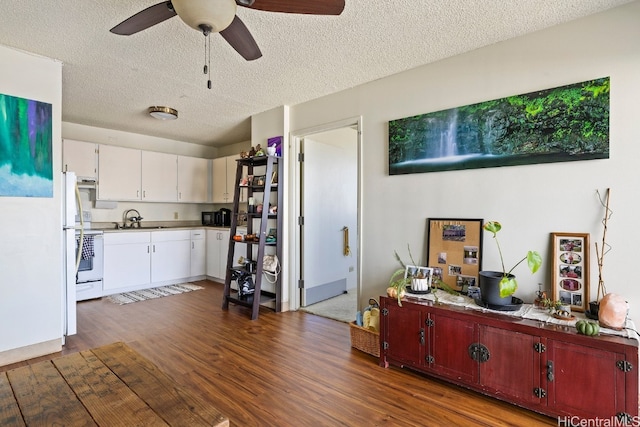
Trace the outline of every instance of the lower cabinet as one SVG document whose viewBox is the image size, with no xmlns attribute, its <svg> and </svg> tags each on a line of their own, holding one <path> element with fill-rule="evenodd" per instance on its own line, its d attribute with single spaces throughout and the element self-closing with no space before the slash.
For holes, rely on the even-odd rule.
<svg viewBox="0 0 640 427">
<path fill-rule="evenodd" d="M 191 248 L 190 271 L 190 275 L 193 277 L 204 276 L 206 273 L 206 234 L 204 229 L 199 229 L 195 230 L 191 230 Z"/>
<path fill-rule="evenodd" d="M 221 281 L 225 281 L 227 263 L 227 259 L 229 247 L 230 229 L 226 228 L 212 228 L 206 230 L 206 275 L 213 279 L 217 279 Z M 246 248 L 243 244 L 236 248 L 234 255 L 234 265 L 239 265 L 237 260 L 241 257 L 246 257 Z M 241 234 L 246 234 L 246 227 L 238 227 L 237 232 Z"/>
<path fill-rule="evenodd" d="M 129 231 L 105 232 L 104 237 L 104 262 L 103 295 L 107 295 L 175 283 L 205 274 L 206 252 L 204 230 L 179 229 L 181 230 Z"/>
<path fill-rule="evenodd" d="M 400 308 L 396 299 L 381 296 L 381 349 L 380 364 L 384 366 L 393 365 L 412 369 L 552 417 L 573 417 L 630 420 L 638 415 L 638 341 L 612 336 L 587 337 L 576 333 L 575 328 L 548 324 L 450 306 L 438 305 L 425 301 L 403 301 Z"/>
<path fill-rule="evenodd" d="M 191 230 L 172 230 L 170 231 L 156 231 L 152 233 L 151 238 L 152 245 L 151 258 L 151 281 L 154 283 L 164 282 L 191 277 Z"/>
<path fill-rule="evenodd" d="M 116 293 L 123 289 L 140 288 L 151 283 L 151 232 L 118 232 L 118 233 L 104 233 L 104 265 L 103 290 L 105 295 Z"/>
<path fill-rule="evenodd" d="M 207 254 L 206 269 L 207 276 L 224 281 L 226 271 L 225 270 L 229 244 L 230 232 L 228 229 L 208 229 L 206 232 L 206 252 Z"/>
</svg>

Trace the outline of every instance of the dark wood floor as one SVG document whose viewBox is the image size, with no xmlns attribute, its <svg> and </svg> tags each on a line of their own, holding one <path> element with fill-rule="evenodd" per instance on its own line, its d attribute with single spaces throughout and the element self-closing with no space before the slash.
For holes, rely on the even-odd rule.
<svg viewBox="0 0 640 427">
<path fill-rule="evenodd" d="M 265 309 L 255 321 L 250 321 L 248 309 L 232 305 L 228 311 L 221 310 L 222 284 L 202 280 L 203 290 L 121 306 L 100 299 L 78 303 L 78 334 L 69 338 L 64 352 L 21 363 L 0 367 L 1 371 L 122 340 L 154 363 L 177 382 L 211 402 L 231 420 L 231 426 L 380 426 L 511 426 L 558 425 L 554 420 L 481 395 L 400 369 L 379 367 L 376 358 L 351 348 L 348 324 L 301 312 L 274 313 Z"/>
</svg>

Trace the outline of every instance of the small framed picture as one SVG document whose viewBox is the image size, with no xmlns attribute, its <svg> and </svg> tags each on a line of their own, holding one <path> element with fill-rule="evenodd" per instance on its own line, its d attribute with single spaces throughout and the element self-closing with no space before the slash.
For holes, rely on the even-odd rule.
<svg viewBox="0 0 640 427">
<path fill-rule="evenodd" d="M 585 312 L 589 299 L 589 233 L 567 233 L 553 232 L 551 236 L 553 253 L 552 272 L 552 299 L 561 301 L 562 303 L 570 306 L 572 311 Z"/>
<path fill-rule="evenodd" d="M 253 176 L 252 185 L 252 186 L 257 187 L 263 187 L 265 184 L 265 175 L 255 175 L 257 176 Z"/>
<path fill-rule="evenodd" d="M 419 292 L 427 292 L 430 290 L 433 273 L 433 269 L 428 267 L 417 266 L 411 265 L 406 265 L 404 279 L 410 278 L 411 282 L 408 286 L 410 289 L 410 291 Z"/>
<path fill-rule="evenodd" d="M 456 285 L 455 289 L 464 295 L 468 295 L 470 287 L 475 287 L 478 285 L 476 276 L 472 276 L 458 275 L 457 278 Z"/>
</svg>

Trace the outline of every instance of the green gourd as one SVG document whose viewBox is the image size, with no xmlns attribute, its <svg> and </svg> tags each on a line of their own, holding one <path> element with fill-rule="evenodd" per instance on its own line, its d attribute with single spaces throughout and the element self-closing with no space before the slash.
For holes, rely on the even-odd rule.
<svg viewBox="0 0 640 427">
<path fill-rule="evenodd" d="M 578 333 L 589 336 L 594 336 L 599 334 L 600 327 L 599 327 L 598 323 L 584 320 L 579 320 L 581 321 L 576 322 L 576 328 Z"/>
</svg>

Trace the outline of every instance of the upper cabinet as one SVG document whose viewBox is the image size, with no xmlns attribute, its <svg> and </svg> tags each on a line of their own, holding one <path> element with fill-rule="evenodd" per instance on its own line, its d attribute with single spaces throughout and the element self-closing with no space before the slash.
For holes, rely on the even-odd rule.
<svg viewBox="0 0 640 427">
<path fill-rule="evenodd" d="M 97 177 L 97 144 L 74 140 L 64 139 L 63 144 L 63 164 L 62 171 L 65 172 L 69 171 L 74 172 L 79 179 L 95 180 Z"/>
<path fill-rule="evenodd" d="M 206 159 L 181 156 L 177 156 L 177 176 L 178 188 L 177 197 L 179 202 L 201 203 L 205 203 L 209 201 L 209 168 L 210 160 Z"/>
<path fill-rule="evenodd" d="M 227 157 L 220 157 L 212 160 L 212 167 L 213 171 L 212 176 L 212 193 L 213 203 L 229 203 L 233 202 L 233 196 L 227 184 Z"/>
<path fill-rule="evenodd" d="M 210 160 L 206 159 L 107 145 L 97 144 L 65 139 L 63 147 L 63 160 L 62 171 L 74 171 L 79 179 L 97 180 L 97 200 L 130 201 L 201 203 L 210 203 Z"/>
<path fill-rule="evenodd" d="M 142 200 L 154 202 L 177 202 L 177 184 L 178 180 L 177 159 L 178 155 L 146 151 L 141 151 L 142 168 L 141 172 L 142 192 Z"/>
<path fill-rule="evenodd" d="M 233 155 L 214 159 L 213 160 L 213 172 L 212 183 L 213 203 L 233 203 L 234 195 L 234 191 L 237 184 L 235 181 L 236 179 L 237 163 L 238 155 Z M 241 201 L 244 201 L 244 193 L 241 193 Z"/>
<path fill-rule="evenodd" d="M 98 187 L 97 198 L 103 200 L 128 201 L 137 200 L 141 200 L 141 150 L 107 145 L 100 145 L 98 159 Z"/>
</svg>

